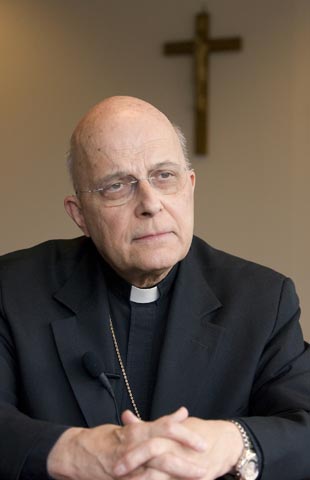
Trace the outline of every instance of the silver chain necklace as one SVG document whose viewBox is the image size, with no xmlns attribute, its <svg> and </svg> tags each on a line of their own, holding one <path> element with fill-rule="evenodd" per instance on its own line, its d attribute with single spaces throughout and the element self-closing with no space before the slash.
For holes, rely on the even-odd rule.
<svg viewBox="0 0 310 480">
<path fill-rule="evenodd" d="M 110 315 L 109 320 L 110 328 L 116 353 L 125 383 L 131 402 L 134 410 L 137 417 L 141 420 L 141 417 L 135 402 L 133 395 L 127 376 L 126 371 L 123 364 L 118 345 L 111 317 Z"/>
</svg>

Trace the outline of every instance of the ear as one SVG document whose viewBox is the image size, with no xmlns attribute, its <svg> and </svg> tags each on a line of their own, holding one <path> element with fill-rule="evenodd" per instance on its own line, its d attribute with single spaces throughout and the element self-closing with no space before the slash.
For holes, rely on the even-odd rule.
<svg viewBox="0 0 310 480">
<path fill-rule="evenodd" d="M 196 171 L 192 170 L 190 172 L 190 179 L 192 184 L 193 190 L 195 189 L 196 177 L 195 172 Z"/>
<path fill-rule="evenodd" d="M 90 237 L 85 221 L 81 205 L 79 200 L 76 195 L 73 195 L 65 197 L 64 202 L 64 206 L 67 213 L 80 229 L 81 229 L 85 236 Z"/>
</svg>

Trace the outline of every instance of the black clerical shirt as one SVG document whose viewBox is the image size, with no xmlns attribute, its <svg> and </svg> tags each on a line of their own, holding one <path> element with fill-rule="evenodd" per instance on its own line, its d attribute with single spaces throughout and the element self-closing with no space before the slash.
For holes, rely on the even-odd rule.
<svg viewBox="0 0 310 480">
<path fill-rule="evenodd" d="M 159 296 L 157 300 L 150 303 L 138 303 L 130 301 L 131 285 L 121 278 L 110 268 L 104 265 L 104 273 L 109 295 L 110 312 L 121 356 L 136 405 L 143 420 L 149 420 L 152 401 L 152 396 L 156 380 L 157 369 L 165 330 L 171 296 L 171 291 L 177 271 L 177 265 L 172 269 L 164 280 L 157 284 Z M 112 381 L 117 403 L 121 412 L 128 408 L 134 412 L 122 374 L 119 380 Z"/>
</svg>

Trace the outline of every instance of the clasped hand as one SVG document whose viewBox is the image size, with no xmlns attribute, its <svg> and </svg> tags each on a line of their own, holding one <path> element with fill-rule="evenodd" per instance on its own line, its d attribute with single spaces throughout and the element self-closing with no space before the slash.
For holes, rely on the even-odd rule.
<svg viewBox="0 0 310 480">
<path fill-rule="evenodd" d="M 125 411 L 122 415 L 123 427 L 112 425 L 104 425 L 90 429 L 71 428 L 65 432 L 55 444 L 49 456 L 47 465 L 50 476 L 58 480 L 109 480 L 113 479 L 126 480 L 146 480 L 195 479 L 213 480 L 230 471 L 237 461 L 242 450 L 242 440 L 237 428 L 231 422 L 219 421 L 207 421 L 189 417 L 187 409 L 183 407 L 173 413 L 150 422 L 140 421 L 131 411 Z"/>
</svg>

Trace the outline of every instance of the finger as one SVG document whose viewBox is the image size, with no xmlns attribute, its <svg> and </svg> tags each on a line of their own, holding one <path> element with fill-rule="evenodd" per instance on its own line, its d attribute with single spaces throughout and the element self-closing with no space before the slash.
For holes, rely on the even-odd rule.
<svg viewBox="0 0 310 480">
<path fill-rule="evenodd" d="M 129 477 L 125 477 L 126 480 L 171 480 L 170 476 L 167 474 L 158 470 L 156 470 L 150 467 L 140 469 L 133 472 Z"/>
<path fill-rule="evenodd" d="M 143 442 L 129 452 L 128 452 L 117 462 L 113 471 L 116 476 L 121 476 L 129 473 L 143 465 L 157 455 L 163 454 L 168 447 L 167 445 L 168 441 L 170 447 L 170 441 L 162 440 L 158 438 L 153 438 L 149 440 L 144 442 Z"/>
<path fill-rule="evenodd" d="M 122 476 L 129 473 L 146 464 L 151 460 L 157 461 L 161 456 L 163 462 L 171 452 L 171 449 L 176 448 L 181 449 L 174 442 L 160 438 L 153 438 L 144 442 L 143 442 L 129 452 L 126 453 L 117 463 L 113 471 L 116 476 Z M 187 463 L 193 465 L 192 461 L 183 459 L 184 464 L 182 464 L 182 468 L 187 467 Z M 201 469 L 199 467 L 194 476 L 201 476 Z M 180 456 L 184 457 L 183 450 L 180 455 Z M 176 465 L 179 466 L 180 462 Z M 192 475 L 188 475 L 189 478 Z M 168 469 L 167 465 L 165 468 Z"/>
<path fill-rule="evenodd" d="M 187 479 L 192 478 L 200 478 L 206 475 L 206 469 L 203 467 L 194 463 L 191 461 L 184 458 L 184 456 L 179 456 L 169 452 L 152 459 L 149 463 L 148 461 L 147 466 L 174 477 Z"/>
<path fill-rule="evenodd" d="M 177 410 L 169 415 L 165 416 L 176 422 L 181 422 L 185 420 L 188 417 L 189 413 L 186 407 L 182 406 Z"/>
<path fill-rule="evenodd" d="M 145 480 L 145 478 L 149 478 L 152 471 L 153 472 L 152 478 L 155 472 L 162 475 L 164 474 L 170 478 L 173 477 L 183 479 L 197 478 L 205 477 L 207 472 L 205 468 L 181 457 L 168 452 L 150 460 L 144 467 L 143 469 L 139 468 L 130 473 L 128 478 L 136 480 Z M 127 471 L 123 474 L 126 475 Z"/>
<path fill-rule="evenodd" d="M 204 451 L 207 447 L 206 443 L 203 437 L 183 424 L 183 420 L 188 417 L 188 410 L 184 407 L 182 407 L 173 413 L 160 418 L 152 422 L 144 422 L 138 419 L 131 411 L 127 410 L 122 414 L 122 420 L 125 426 L 129 426 L 130 430 L 131 446 L 133 446 L 133 443 L 139 444 L 151 438 L 161 437 L 173 440 L 183 445 L 199 452 Z M 140 423 L 141 427 L 135 427 L 135 431 L 129 425 L 138 424 Z"/>
<path fill-rule="evenodd" d="M 138 423 L 142 421 L 134 414 L 134 413 L 129 410 L 125 410 L 121 415 L 121 418 L 124 425 L 130 425 L 128 424 Z"/>
<path fill-rule="evenodd" d="M 163 417 L 154 422 L 150 424 L 152 437 L 162 437 L 171 439 L 180 443 L 183 445 L 193 449 L 200 452 L 205 450 L 207 446 L 204 438 L 196 432 L 191 430 L 181 422 L 180 424 L 174 420 L 179 412 L 175 412 L 175 414 Z"/>
<path fill-rule="evenodd" d="M 180 408 L 171 414 L 161 418 L 169 418 L 172 420 L 170 421 L 180 422 L 184 421 L 188 416 L 189 415 L 188 410 L 184 407 L 180 407 Z M 125 425 L 133 423 L 137 423 L 141 421 L 134 413 L 129 410 L 125 410 L 122 414 L 121 417 L 124 424 Z"/>
</svg>

